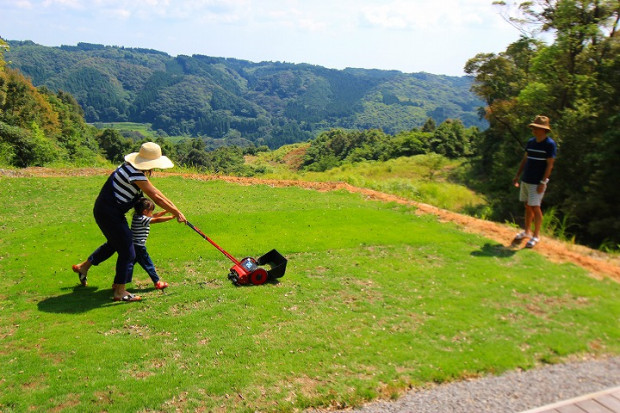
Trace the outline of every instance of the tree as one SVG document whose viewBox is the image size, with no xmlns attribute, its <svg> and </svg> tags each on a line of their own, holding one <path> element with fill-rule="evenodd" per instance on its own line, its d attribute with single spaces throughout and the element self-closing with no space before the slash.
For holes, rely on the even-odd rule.
<svg viewBox="0 0 620 413">
<path fill-rule="evenodd" d="M 1 37 L 0 39 L 0 71 L 3 71 L 6 64 L 5 60 L 4 59 L 4 53 L 10 49 L 8 44 Z"/>
<path fill-rule="evenodd" d="M 516 10 L 502 2 L 498 2 L 511 22 L 521 29 L 523 37 L 499 54 L 480 54 L 468 61 L 464 70 L 475 77 L 474 92 L 486 101 L 484 113 L 490 125 L 482 140 L 474 170 L 486 183 L 486 189 L 495 201 L 495 218 L 504 220 L 516 211 L 501 199 L 510 199 L 508 181 L 523 153 L 523 147 L 530 134 L 526 126 L 537 114 L 545 114 L 552 119 L 553 136 L 560 145 L 550 190 L 545 199 L 548 206 L 555 206 L 561 215 L 572 217 L 577 224 L 573 230 L 579 241 L 595 246 L 608 241 L 618 244 L 620 240 L 620 224 L 610 225 L 608 217 L 620 215 L 617 185 L 609 186 L 609 182 L 620 182 L 620 174 L 612 157 L 618 149 L 619 112 L 620 78 L 620 39 L 617 32 L 620 16 L 620 3 L 616 0 L 539 0 L 521 3 Z M 537 34 L 545 32 L 554 36 L 550 45 L 536 39 Z"/>
<path fill-rule="evenodd" d="M 132 142 L 121 135 L 117 130 L 111 129 L 106 129 L 95 136 L 105 157 L 109 160 L 115 163 L 124 162 L 124 156 L 129 153 L 132 147 Z"/>
<path fill-rule="evenodd" d="M 433 133 L 429 142 L 431 151 L 433 152 L 453 159 L 469 155 L 471 154 L 471 132 L 466 130 L 464 126 L 460 120 L 452 120 L 448 119 L 441 124 Z"/>
<path fill-rule="evenodd" d="M 424 124 L 422 128 L 422 132 L 433 132 L 436 128 L 436 123 L 433 118 L 431 118 L 429 117 Z"/>
<path fill-rule="evenodd" d="M 412 156 L 426 153 L 428 150 L 428 142 L 432 134 L 429 132 L 422 132 L 414 130 L 407 132 L 402 132 L 396 135 L 392 141 L 391 157 L 394 158 L 402 156 Z"/>
</svg>

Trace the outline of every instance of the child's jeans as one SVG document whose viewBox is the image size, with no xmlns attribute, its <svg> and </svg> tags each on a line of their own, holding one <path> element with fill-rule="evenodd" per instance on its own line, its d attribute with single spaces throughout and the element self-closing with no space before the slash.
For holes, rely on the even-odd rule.
<svg viewBox="0 0 620 413">
<path fill-rule="evenodd" d="M 159 277 L 157 273 L 154 265 L 147 251 L 146 246 L 134 244 L 134 247 L 136 255 L 135 262 L 139 263 L 142 268 L 146 271 L 154 283 L 156 283 L 159 281 Z"/>
</svg>

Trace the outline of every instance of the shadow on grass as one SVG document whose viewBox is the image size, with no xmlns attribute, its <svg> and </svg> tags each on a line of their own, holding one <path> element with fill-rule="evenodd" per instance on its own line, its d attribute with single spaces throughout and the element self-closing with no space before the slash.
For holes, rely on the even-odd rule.
<svg viewBox="0 0 620 413">
<path fill-rule="evenodd" d="M 478 251 L 474 251 L 470 254 L 473 256 L 480 257 L 489 257 L 508 258 L 513 256 L 516 252 L 512 245 L 507 247 L 501 244 L 495 244 L 487 243 Z"/>
<path fill-rule="evenodd" d="M 113 294 L 110 289 L 106 289 L 100 290 L 96 287 L 83 287 L 79 286 L 65 288 L 62 290 L 70 290 L 71 292 L 59 296 L 46 298 L 38 303 L 38 310 L 51 313 L 83 313 L 95 309 L 117 304 L 112 300 Z"/>
<path fill-rule="evenodd" d="M 260 288 L 261 285 L 255 285 L 251 283 L 245 284 L 237 284 L 233 282 L 232 285 L 239 288 L 246 288 L 253 287 Z M 271 280 L 268 280 L 262 284 L 265 285 L 269 284 L 272 285 L 276 285 L 280 284 L 280 283 L 279 279 L 275 279 Z"/>
</svg>

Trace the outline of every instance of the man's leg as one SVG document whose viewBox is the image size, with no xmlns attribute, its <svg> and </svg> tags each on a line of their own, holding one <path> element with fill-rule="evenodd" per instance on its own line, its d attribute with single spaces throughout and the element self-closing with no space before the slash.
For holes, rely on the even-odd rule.
<svg viewBox="0 0 620 413">
<path fill-rule="evenodd" d="M 542 211 L 540 206 L 532 206 L 530 208 L 532 212 L 534 223 L 534 232 L 533 236 L 537 238 L 539 238 L 540 234 L 540 228 L 541 230 L 543 216 Z"/>
<path fill-rule="evenodd" d="M 533 209 L 534 207 L 529 206 L 526 202 L 525 207 L 525 222 L 524 229 L 527 234 L 531 234 L 531 229 L 532 223 L 535 219 L 535 213 Z"/>
<path fill-rule="evenodd" d="M 534 232 L 533 236 L 530 240 L 526 246 L 530 248 L 536 245 L 539 240 L 542 223 L 543 216 L 541 208 L 542 201 L 544 194 L 544 189 L 542 192 L 538 192 L 538 186 L 532 185 L 528 185 L 529 189 L 529 194 L 527 203 L 531 212 L 532 218 L 534 222 Z"/>
</svg>

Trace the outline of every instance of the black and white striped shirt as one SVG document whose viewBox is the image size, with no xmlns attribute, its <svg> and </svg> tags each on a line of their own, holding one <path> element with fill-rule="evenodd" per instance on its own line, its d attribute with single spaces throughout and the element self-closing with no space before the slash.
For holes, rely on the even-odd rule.
<svg viewBox="0 0 620 413">
<path fill-rule="evenodd" d="M 133 207 L 133 203 L 141 192 L 141 191 L 134 181 L 146 181 L 147 179 L 143 171 L 138 170 L 128 163 L 124 163 L 115 170 L 113 178 L 113 190 L 116 201 L 121 205 L 126 205 L 131 204 Z"/>
<path fill-rule="evenodd" d="M 144 246 L 150 231 L 150 224 L 152 217 L 150 217 L 143 215 L 134 214 L 132 219 L 131 230 L 132 231 L 133 243 L 135 244 Z"/>
</svg>

